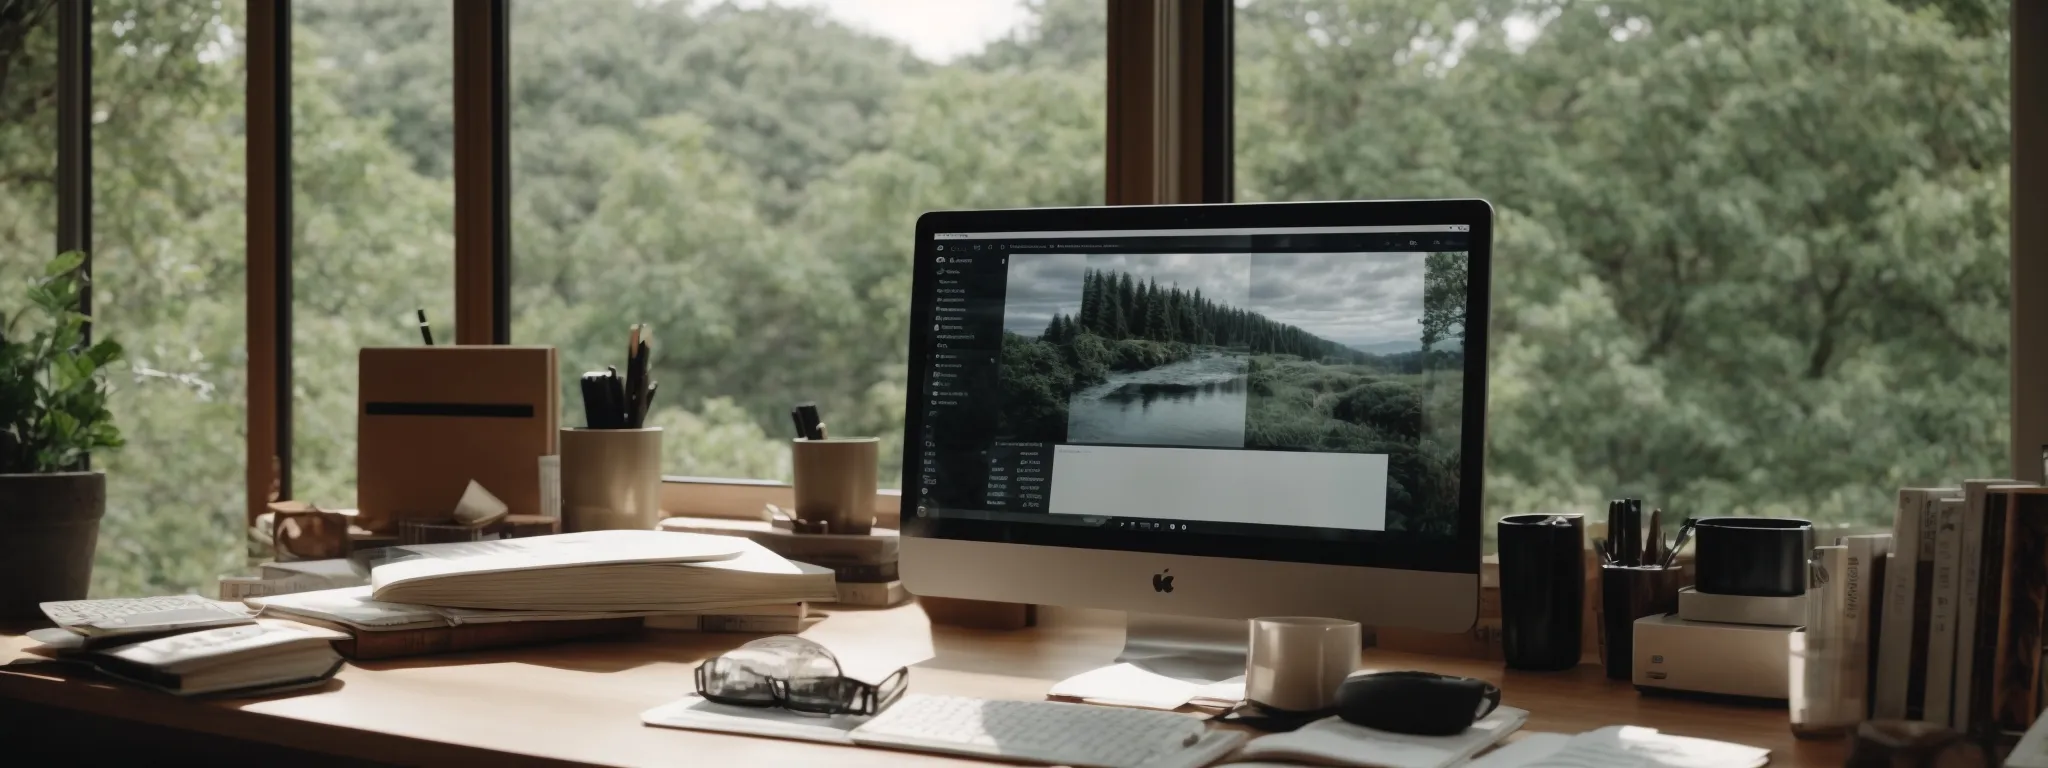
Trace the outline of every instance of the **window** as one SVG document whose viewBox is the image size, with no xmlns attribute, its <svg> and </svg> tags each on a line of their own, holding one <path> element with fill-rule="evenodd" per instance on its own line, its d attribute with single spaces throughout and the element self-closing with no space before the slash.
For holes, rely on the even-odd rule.
<svg viewBox="0 0 2048 768">
<path fill-rule="evenodd" d="M 1241 1 L 1236 30 L 1236 174 L 1239 200 L 1454 196 L 1487 197 L 1497 209 L 1487 514 L 1593 510 L 1606 497 L 1637 496 L 1685 515 L 1788 515 L 1851 525 L 1889 522 L 1893 487 L 2005 475 L 2008 428 L 2009 31 L 2005 3 L 1495 3 L 1401 4 L 1303 0 Z"/>
<path fill-rule="evenodd" d="M 415 312 L 423 308 L 446 344 L 453 340 L 454 270 L 452 152 L 452 71 L 453 3 L 404 0 L 322 0 L 292 5 L 292 394 L 292 497 L 335 506 L 354 506 L 357 358 L 360 347 L 419 345 Z"/>
<path fill-rule="evenodd" d="M 1106 9 L 1100 0 L 950 2 L 642 3 L 625 0 L 515 0 L 512 13 L 511 92 L 513 342 L 557 345 L 565 372 L 564 425 L 581 425 L 576 373 L 622 363 L 627 323 L 649 322 L 657 339 L 654 379 L 662 384 L 649 425 L 665 427 L 665 470 L 671 474 L 788 480 L 791 404 L 818 401 L 833 435 L 883 435 L 881 482 L 895 488 L 900 474 L 911 234 L 916 216 L 928 209 L 1098 204 L 1104 195 Z"/>
<path fill-rule="evenodd" d="M 55 98 L 57 79 L 57 16 L 54 2 L 11 3 L 0 8 L 0 292 L 17 293 L 22 280 L 40 273 L 56 243 L 57 116 Z M 14 298 L 9 296 L 7 306 L 13 306 Z"/>
<path fill-rule="evenodd" d="M 95 468 L 106 471 L 108 497 L 94 572 L 94 596 L 213 590 L 216 578 L 243 564 L 245 341 L 244 7 L 243 3 L 98 0 L 92 8 L 92 227 L 95 331 L 123 344 L 127 363 L 110 371 L 111 411 L 128 445 L 93 457 Z"/>
</svg>

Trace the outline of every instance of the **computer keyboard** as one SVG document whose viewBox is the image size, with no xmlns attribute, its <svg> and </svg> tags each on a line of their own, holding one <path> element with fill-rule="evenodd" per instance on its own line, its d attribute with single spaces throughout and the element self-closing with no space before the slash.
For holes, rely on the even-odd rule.
<svg viewBox="0 0 2048 768">
<path fill-rule="evenodd" d="M 1221 759 L 1245 739 L 1241 732 L 1207 729 L 1200 718 L 1179 714 L 1042 701 L 999 701 L 947 696 L 909 694 L 850 733 L 855 742 L 875 746 L 997 758 L 1020 762 L 1073 765 L 1082 768 L 1197 768 Z"/>
</svg>

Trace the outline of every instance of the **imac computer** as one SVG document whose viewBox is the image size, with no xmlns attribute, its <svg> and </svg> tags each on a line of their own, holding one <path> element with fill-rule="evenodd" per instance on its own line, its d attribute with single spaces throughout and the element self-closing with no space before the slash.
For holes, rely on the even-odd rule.
<svg viewBox="0 0 2048 768">
<path fill-rule="evenodd" d="M 1302 614 L 1453 633 L 1474 625 L 1480 588 L 1482 459 L 1491 207 L 1481 199 L 1125 207 L 935 212 L 920 217 L 916 235 L 904 456 L 901 574 L 913 594 L 1129 611 L 1125 659 L 1179 676 L 1219 679 L 1243 672 L 1244 623 L 1214 620 Z"/>
</svg>

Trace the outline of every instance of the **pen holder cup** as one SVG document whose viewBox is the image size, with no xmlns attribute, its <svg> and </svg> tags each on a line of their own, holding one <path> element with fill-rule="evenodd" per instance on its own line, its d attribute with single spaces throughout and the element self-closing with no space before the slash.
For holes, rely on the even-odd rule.
<svg viewBox="0 0 2048 768">
<path fill-rule="evenodd" d="M 562 531 L 567 532 L 613 529 L 654 530 L 662 519 L 660 507 L 662 428 L 607 430 L 563 427 L 560 434 L 560 472 Z"/>
<path fill-rule="evenodd" d="M 1632 680 L 1634 621 L 1645 617 L 1676 612 L 1678 608 L 1678 593 L 1687 575 L 1682 566 L 1663 568 L 1602 565 L 1598 624 L 1601 659 L 1609 679 Z"/>
<path fill-rule="evenodd" d="M 878 480 L 879 439 L 874 437 L 811 439 L 792 440 L 793 493 L 796 519 L 812 524 L 811 531 L 834 534 L 865 535 L 872 531 L 874 502 Z"/>
</svg>

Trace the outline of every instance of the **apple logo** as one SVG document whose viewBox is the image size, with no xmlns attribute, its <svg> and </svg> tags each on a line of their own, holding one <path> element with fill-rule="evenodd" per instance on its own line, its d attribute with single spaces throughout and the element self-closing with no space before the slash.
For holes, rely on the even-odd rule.
<svg viewBox="0 0 2048 768">
<path fill-rule="evenodd" d="M 1174 590 L 1173 583 L 1174 577 L 1169 574 L 1171 569 L 1163 569 L 1161 573 L 1155 574 L 1152 578 L 1152 585 L 1156 592 L 1165 593 L 1170 593 Z"/>
</svg>

